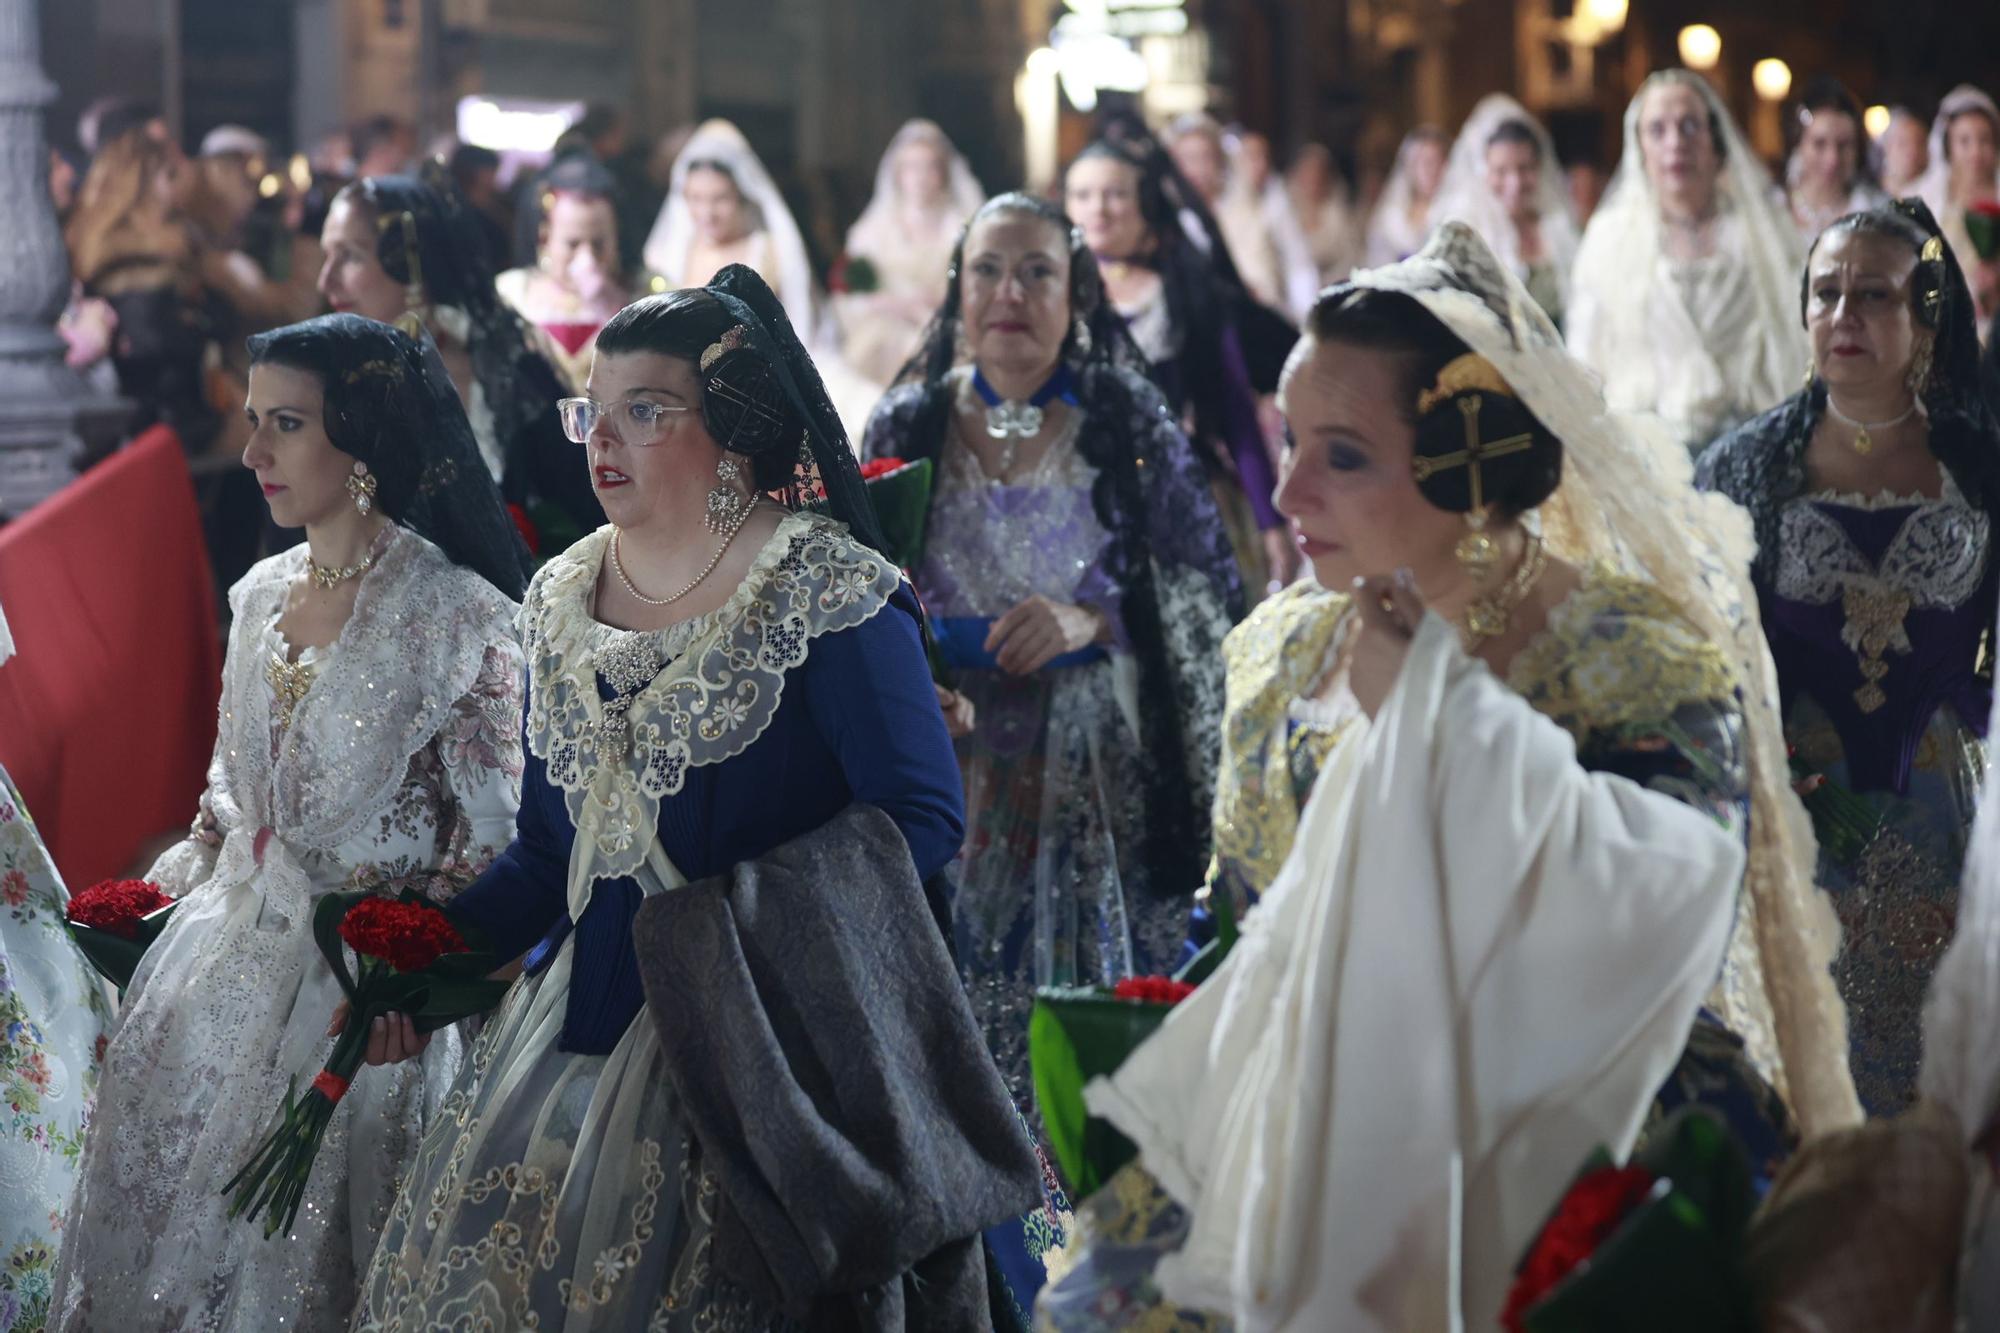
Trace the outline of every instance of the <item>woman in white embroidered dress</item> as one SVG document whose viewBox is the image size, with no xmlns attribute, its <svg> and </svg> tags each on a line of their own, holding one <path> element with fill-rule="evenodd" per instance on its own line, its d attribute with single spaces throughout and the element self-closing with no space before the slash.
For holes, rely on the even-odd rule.
<svg viewBox="0 0 2000 1333">
<path fill-rule="evenodd" d="M 930 120 L 911 119 L 895 134 L 879 163 L 872 199 L 846 236 L 848 291 L 834 297 L 845 359 L 855 372 L 880 389 L 886 388 L 920 347 L 924 326 L 945 294 L 945 269 L 961 229 L 986 198 L 982 187 L 945 132 Z M 854 284 L 855 261 L 865 261 L 873 271 L 873 285 L 864 289 Z"/>
<path fill-rule="evenodd" d="M 1554 323 L 1562 325 L 1579 236 L 1553 142 L 1546 130 L 1514 99 L 1498 92 L 1482 99 L 1461 129 L 1431 212 L 1433 221 L 1458 220 L 1473 228 L 1519 279 Z"/>
<path fill-rule="evenodd" d="M 297 1222 L 287 1237 L 266 1240 L 261 1226 L 226 1219 L 223 1186 L 250 1154 L 293 1081 L 321 1064 L 338 987 L 311 934 L 314 900 L 333 890 L 415 888 L 447 900 L 505 845 L 519 798 L 522 659 L 512 624 L 526 559 L 436 355 L 391 327 L 351 315 L 332 315 L 252 338 L 246 464 L 256 472 L 277 523 L 306 528 L 303 545 L 259 563 L 234 588 L 217 746 L 191 835 L 160 858 L 148 877 L 182 901 L 137 971 L 109 1047 L 68 1238 L 56 1272 L 53 1327 L 65 1329 L 344 1330 L 356 1287 L 403 1170 L 462 1056 L 455 1034 L 433 1045 L 421 1064 L 364 1071 L 334 1114 Z"/>
<path fill-rule="evenodd" d="M 1776 198 L 1770 178 L 1705 80 L 1685 70 L 1669 69 L 1651 76 L 1632 100 L 1625 117 L 1625 150 L 1611 185 L 1584 233 L 1574 270 L 1565 338 L 1571 351 L 1603 379 L 1607 403 L 1615 411 L 1654 414 L 1689 451 L 1699 450 L 1724 430 L 1772 406 L 1793 390 L 1807 364 L 1807 347 L 1795 312 L 1802 252 L 1792 221 Z"/>
<path fill-rule="evenodd" d="M 1987 92 L 1971 85 L 1959 85 L 1945 96 L 1933 124 L 1928 143 L 1928 167 L 1915 188 L 1933 212 L 1971 285 L 1976 304 L 1975 317 L 1983 338 L 1993 311 L 1992 263 L 1979 260 L 1966 221 L 1966 211 L 1975 203 L 2000 200 L 2000 107 Z"/>
<path fill-rule="evenodd" d="M 1442 184 L 1450 142 L 1440 130 L 1423 125 L 1407 134 L 1399 147 L 1394 165 L 1369 217 L 1366 238 L 1366 262 L 1370 267 L 1396 262 L 1411 255 L 1423 245 L 1431 230 L 1431 205 Z"/>
<path fill-rule="evenodd" d="M 1865 148 L 1867 141 L 1860 108 L 1846 88 L 1831 78 L 1820 78 L 1807 87 L 1796 105 L 1796 142 L 1786 164 L 1785 183 L 1787 203 L 1801 239 L 1808 249 L 1826 227 L 1843 216 L 1881 206 L 1890 200 L 1876 180 Z"/>
<path fill-rule="evenodd" d="M 881 809 L 902 833 L 921 880 L 948 864 L 964 835 L 962 788 L 920 641 L 915 597 L 885 557 L 852 451 L 778 300 L 749 267 L 727 267 L 709 287 L 648 297 L 619 313 L 600 331 L 590 396 L 562 404 L 612 522 L 542 568 L 526 597 L 522 625 L 531 670 L 527 772 L 517 840 L 451 909 L 487 932 L 505 955 L 528 951 L 527 973 L 483 1032 L 404 1188 L 367 1275 L 356 1328 L 763 1329 L 783 1326 L 772 1311 L 721 1275 L 715 1243 L 720 1182 L 675 1099 L 659 1035 L 645 1008 L 632 926 L 643 898 L 729 871 L 824 825 L 854 801 Z M 831 512 L 785 512 L 773 493 Z M 871 1034 L 854 1032 L 856 1058 L 867 1059 Z"/>
<path fill-rule="evenodd" d="M 0 767 L 0 998 L 0 1096 L 7 1108 L 0 1121 L 0 1243 L 0 1327 L 11 1333 L 38 1333 L 46 1324 L 51 1294 L 51 1271 L 66 1225 L 82 1144 L 92 1111 L 107 1034 L 112 1025 L 112 993 L 84 957 L 64 924 L 69 895 L 10 775 Z M 0 615 L 0 665 L 13 656 L 15 646 L 4 615 Z"/>
</svg>

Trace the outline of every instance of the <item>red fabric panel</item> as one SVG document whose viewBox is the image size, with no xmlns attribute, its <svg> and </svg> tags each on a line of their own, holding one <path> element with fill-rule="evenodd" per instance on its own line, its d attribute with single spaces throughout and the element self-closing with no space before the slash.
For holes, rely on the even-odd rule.
<svg viewBox="0 0 2000 1333">
<path fill-rule="evenodd" d="M 172 431 L 157 427 L 0 531 L 0 599 L 19 653 L 0 668 L 0 759 L 22 794 L 67 884 L 75 891 L 122 872 L 150 840 L 191 823 L 215 739 L 221 668 L 217 611 L 194 492 L 181 446 Z"/>
</svg>

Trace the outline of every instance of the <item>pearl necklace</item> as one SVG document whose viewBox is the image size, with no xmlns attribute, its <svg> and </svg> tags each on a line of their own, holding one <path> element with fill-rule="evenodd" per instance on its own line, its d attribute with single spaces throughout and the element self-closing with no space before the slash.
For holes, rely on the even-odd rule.
<svg viewBox="0 0 2000 1333">
<path fill-rule="evenodd" d="M 663 599 L 655 599 L 640 592 L 629 578 L 622 564 L 619 542 L 620 532 L 614 528 L 610 549 L 610 556 L 614 573 L 630 595 L 640 602 L 650 606 L 662 607 L 675 603 L 693 591 L 714 571 L 733 540 L 757 506 L 753 504 L 743 506 L 730 526 L 724 531 L 721 542 L 707 564 L 695 578 L 678 591 Z"/>
<path fill-rule="evenodd" d="M 1905 411 L 1894 418 L 1877 423 L 1864 423 L 1846 414 L 1837 407 L 1829 392 L 1827 406 L 1829 413 L 1839 421 L 1856 429 L 1857 433 L 1851 445 L 1855 452 L 1862 455 L 1868 455 L 1874 446 L 1872 432 L 1893 428 L 1910 419 L 1918 411 L 1918 404 L 1915 400 Z"/>
</svg>

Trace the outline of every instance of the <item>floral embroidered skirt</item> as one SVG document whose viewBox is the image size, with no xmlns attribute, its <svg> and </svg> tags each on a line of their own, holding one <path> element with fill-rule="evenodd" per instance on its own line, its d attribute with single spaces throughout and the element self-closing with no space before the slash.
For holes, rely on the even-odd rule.
<svg viewBox="0 0 2000 1333">
<path fill-rule="evenodd" d="M 773 1329 L 775 1321 L 730 1295 L 710 1264 L 717 1186 L 678 1116 L 653 1026 L 642 1011 L 609 1055 L 569 1053 L 557 1047 L 568 996 L 572 949 L 566 942 L 548 972 L 519 981 L 481 1035 L 397 1199 L 365 1280 L 356 1331 L 497 1328 L 600 1333 Z"/>
<path fill-rule="evenodd" d="M 1834 965 L 1834 976 L 1848 1011 L 1851 1069 L 1862 1103 L 1871 1116 L 1891 1115 L 1913 1102 L 1921 1059 L 1921 1014 L 1931 978 L 1955 931 L 1960 873 L 1984 767 L 1984 744 L 1945 706 L 1932 717 L 1914 760 L 1907 794 L 1857 792 L 1882 822 L 1873 840 L 1847 862 L 1821 852 L 1817 881 L 1831 896 L 1842 930 L 1841 952 Z M 1810 699 L 1799 700 L 1787 725 L 1787 737 L 1803 761 L 1833 782 L 1847 786 L 1847 768 L 1837 733 Z"/>
</svg>

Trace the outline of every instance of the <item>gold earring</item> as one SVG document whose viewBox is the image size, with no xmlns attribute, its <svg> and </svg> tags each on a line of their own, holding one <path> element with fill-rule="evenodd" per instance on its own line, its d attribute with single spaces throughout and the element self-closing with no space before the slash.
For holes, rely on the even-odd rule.
<svg viewBox="0 0 2000 1333">
<path fill-rule="evenodd" d="M 363 461 L 355 460 L 351 475 L 345 480 L 345 486 L 360 514 L 365 517 L 371 513 L 374 505 L 374 497 L 378 488 L 378 479 L 369 472 Z"/>
<path fill-rule="evenodd" d="M 1907 379 L 1908 386 L 1914 397 L 1921 398 L 1930 390 L 1934 367 L 1934 341 L 1928 337 L 1920 340 L 1914 348 Z"/>
<path fill-rule="evenodd" d="M 1802 388 L 1810 388 L 1817 375 L 1817 364 L 1809 357 L 1802 384 Z"/>
<path fill-rule="evenodd" d="M 1455 546 L 1454 557 L 1474 583 L 1483 584 L 1488 581 L 1499 559 L 1499 552 L 1496 544 L 1486 530 L 1490 517 L 1490 508 L 1484 505 L 1466 512 L 1467 532 Z"/>
<path fill-rule="evenodd" d="M 705 525 L 709 532 L 719 534 L 730 531 L 742 522 L 752 503 L 741 487 L 742 466 L 735 458 L 726 455 L 716 464 L 717 484 L 707 495 Z"/>
</svg>

